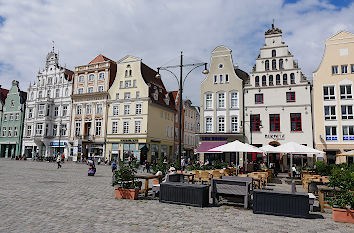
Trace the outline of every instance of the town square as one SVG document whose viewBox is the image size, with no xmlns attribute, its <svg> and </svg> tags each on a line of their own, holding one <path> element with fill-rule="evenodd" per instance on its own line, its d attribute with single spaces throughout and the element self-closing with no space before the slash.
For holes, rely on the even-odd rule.
<svg viewBox="0 0 354 233">
<path fill-rule="evenodd" d="M 268 1 L 214 0 L 167 0 L 120 0 L 0 1 L 0 209 L 0 232 L 350 232 L 354 232 L 354 24 L 354 0 L 274 0 Z"/>
</svg>

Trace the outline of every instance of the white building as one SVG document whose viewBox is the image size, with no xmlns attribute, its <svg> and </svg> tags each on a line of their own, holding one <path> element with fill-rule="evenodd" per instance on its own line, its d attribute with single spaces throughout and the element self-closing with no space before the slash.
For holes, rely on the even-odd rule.
<svg viewBox="0 0 354 233">
<path fill-rule="evenodd" d="M 245 130 L 246 142 L 250 143 L 258 147 L 264 146 L 269 144 L 275 146 L 292 141 L 312 147 L 313 143 L 311 101 L 311 86 L 301 71 L 292 54 L 289 52 L 288 47 L 282 40 L 282 31 L 272 25 L 272 28 L 265 32 L 265 42 L 264 47 L 260 49 L 260 53 L 250 75 L 250 81 L 245 86 L 244 92 L 245 104 Z M 280 161 L 279 165 L 283 164 L 286 169 L 289 163 L 287 158 L 280 158 L 278 154 L 270 157 L 271 162 Z M 300 157 L 295 157 L 295 163 L 301 163 Z M 247 157 L 250 160 L 255 160 L 255 155 Z"/>
<path fill-rule="evenodd" d="M 23 142 L 23 152 L 28 158 L 36 154 L 47 157 L 56 155 L 57 152 L 64 153 L 66 158 L 69 156 L 69 143 L 71 107 L 72 80 L 73 72 L 63 67 L 59 66 L 59 54 L 54 52 L 54 45 L 53 50 L 49 52 L 46 58 L 46 65 L 44 69 L 39 71 L 35 82 L 30 84 L 28 91 L 28 97 L 26 105 L 26 111 L 24 123 Z"/>
</svg>

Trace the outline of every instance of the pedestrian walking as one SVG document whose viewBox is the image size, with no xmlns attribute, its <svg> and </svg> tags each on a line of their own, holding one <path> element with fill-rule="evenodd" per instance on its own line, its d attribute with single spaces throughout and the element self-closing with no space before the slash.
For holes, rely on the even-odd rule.
<svg viewBox="0 0 354 233">
<path fill-rule="evenodd" d="M 182 157 L 181 162 L 181 167 L 182 171 L 184 171 L 186 166 L 185 160 L 184 157 Z"/>
<path fill-rule="evenodd" d="M 144 173 L 146 169 L 146 161 L 148 160 L 145 160 L 142 165 L 142 169 Z"/>
<path fill-rule="evenodd" d="M 146 159 L 146 164 L 145 164 L 147 172 L 148 173 L 150 173 L 150 164 Z"/>
<path fill-rule="evenodd" d="M 57 160 L 57 165 L 58 165 L 57 169 L 61 168 L 62 167 L 61 162 L 61 158 L 62 157 L 58 156 L 56 162 Z"/>
</svg>

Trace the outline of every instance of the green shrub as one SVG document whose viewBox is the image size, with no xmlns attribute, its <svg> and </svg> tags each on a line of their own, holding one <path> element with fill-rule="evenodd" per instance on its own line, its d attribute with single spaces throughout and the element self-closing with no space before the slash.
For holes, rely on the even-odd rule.
<svg viewBox="0 0 354 233">
<path fill-rule="evenodd" d="M 338 188 L 341 190 L 339 191 L 334 191 L 334 197 L 330 200 L 330 204 L 331 206 L 344 209 L 345 208 L 349 208 L 354 209 L 354 166 L 342 165 L 336 165 L 331 171 L 330 182 L 329 186 L 334 188 Z"/>
<path fill-rule="evenodd" d="M 136 170 L 134 166 L 128 164 L 128 163 L 120 161 L 119 164 L 117 171 L 115 171 L 114 176 L 112 182 L 112 186 L 117 186 L 121 188 L 124 188 L 129 189 L 141 187 L 141 182 L 139 181 L 135 181 L 135 177 L 134 176 L 136 172 Z"/>
<path fill-rule="evenodd" d="M 323 176 L 329 176 L 331 172 L 331 167 L 324 162 L 322 161 L 316 161 L 315 163 L 316 169 L 316 173 L 317 173 Z"/>
</svg>

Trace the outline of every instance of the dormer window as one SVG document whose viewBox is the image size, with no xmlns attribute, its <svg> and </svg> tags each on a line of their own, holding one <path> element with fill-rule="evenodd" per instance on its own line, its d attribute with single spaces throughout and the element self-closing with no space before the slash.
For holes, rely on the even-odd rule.
<svg viewBox="0 0 354 233">
<path fill-rule="evenodd" d="M 169 106 L 169 100 L 170 99 L 166 98 L 164 100 L 167 106 L 168 104 Z"/>
<path fill-rule="evenodd" d="M 153 96 L 155 100 L 158 100 L 158 92 L 157 89 L 154 93 L 154 96 Z"/>
</svg>

